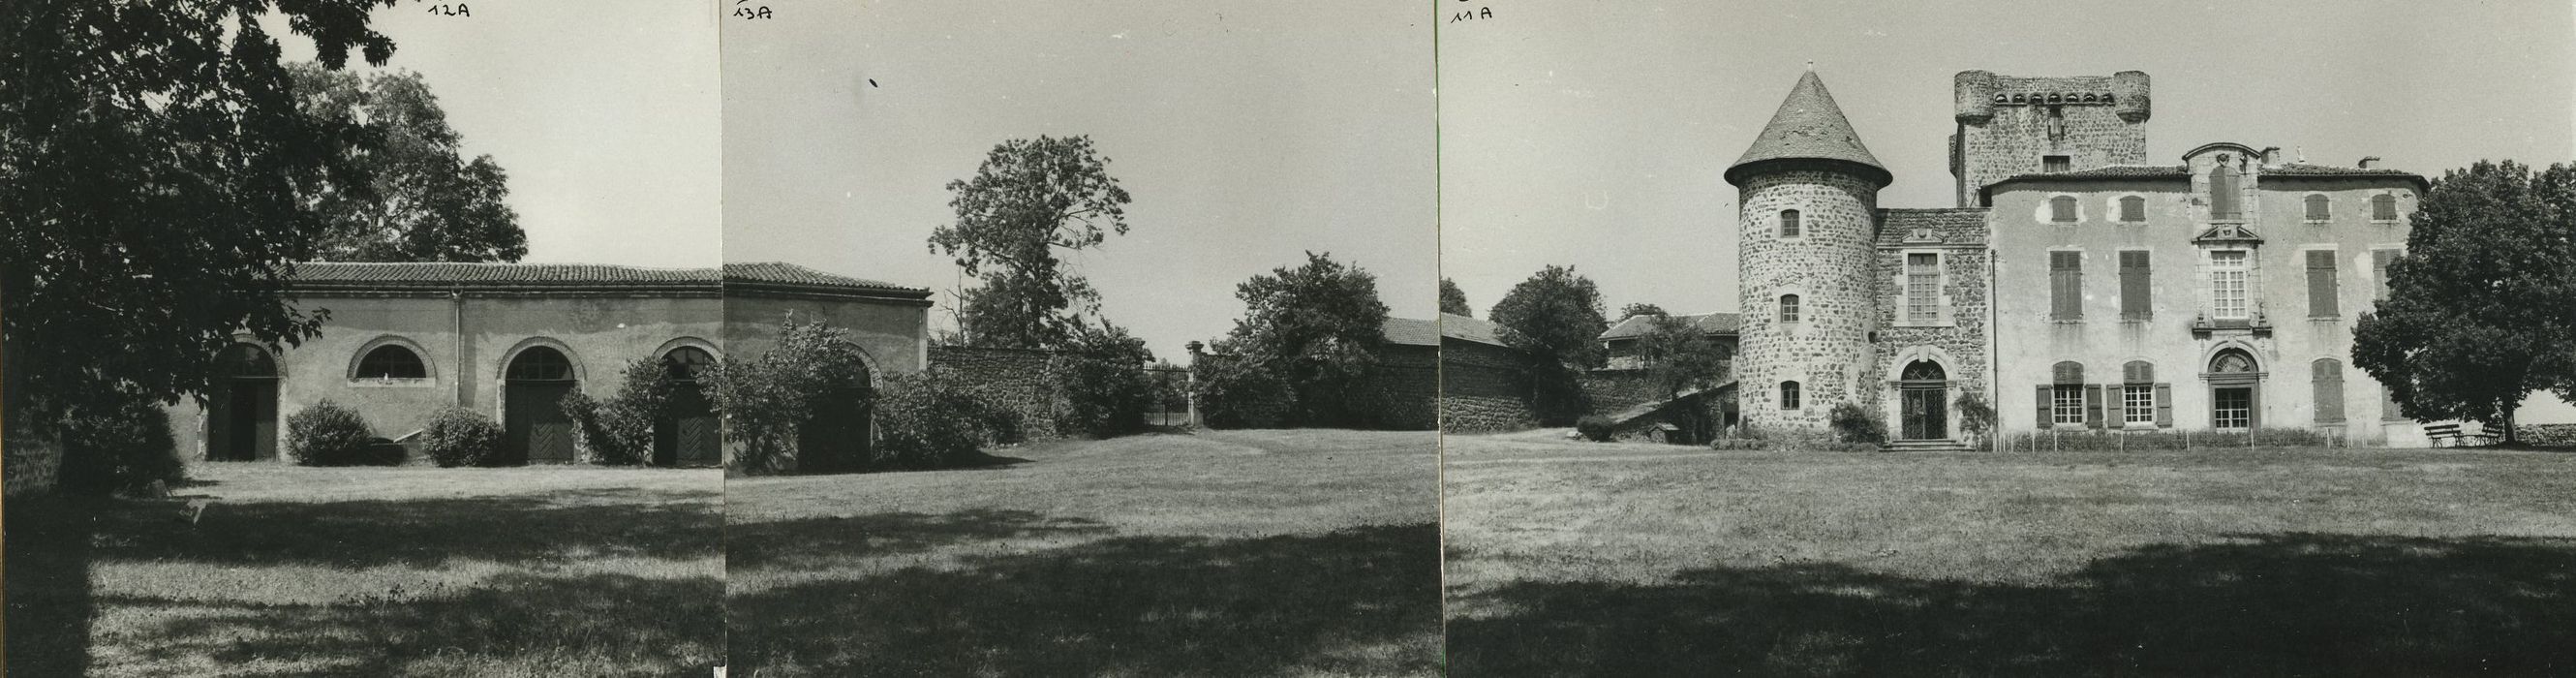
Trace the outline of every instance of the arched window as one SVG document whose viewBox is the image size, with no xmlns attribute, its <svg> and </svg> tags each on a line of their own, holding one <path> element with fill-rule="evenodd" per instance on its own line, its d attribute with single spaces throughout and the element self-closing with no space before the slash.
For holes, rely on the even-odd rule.
<svg viewBox="0 0 2576 678">
<path fill-rule="evenodd" d="M 426 366 L 422 359 L 410 348 L 397 344 L 383 344 L 372 349 L 361 357 L 355 377 L 362 379 L 423 379 L 428 377 Z"/>
<path fill-rule="evenodd" d="M 2342 362 L 2333 358 L 2322 358 L 2312 362 L 2312 398 L 2315 405 L 2315 424 L 2339 424 L 2344 422 L 2343 371 Z"/>
<path fill-rule="evenodd" d="M 2251 374 L 2257 372 L 2255 362 L 2249 355 L 2240 350 L 2228 349 L 2213 357 L 2209 371 L 2214 374 Z"/>
<path fill-rule="evenodd" d="M 664 367 L 673 381 L 694 383 L 704 371 L 713 365 L 715 361 L 712 355 L 702 349 L 692 346 L 682 346 L 673 349 L 665 354 L 662 359 Z"/>
<path fill-rule="evenodd" d="M 2120 218 L 2122 222 L 2136 223 L 2145 221 L 2144 210 L 2144 199 L 2139 196 L 2123 196 L 2118 201 Z"/>
<path fill-rule="evenodd" d="M 2059 223 L 2070 223 L 2078 221 L 2078 204 L 2077 199 L 2071 196 L 2057 196 L 2050 199 L 2051 221 Z"/>
<path fill-rule="evenodd" d="M 1778 323 L 1794 323 L 1801 322 L 1802 309 L 1799 295 L 1793 294 L 1781 295 L 1779 302 Z"/>
<path fill-rule="evenodd" d="M 2330 199 L 2325 194 L 2309 194 L 2305 199 L 2305 220 L 2315 222 L 2329 221 L 2330 217 Z"/>
<path fill-rule="evenodd" d="M 2211 421 L 2213 427 L 2224 430 L 2252 430 L 2259 422 L 2259 386 L 2261 374 L 2255 360 L 2242 350 L 2231 348 L 2220 352 L 2211 359 L 2205 379 L 2211 384 Z"/>
<path fill-rule="evenodd" d="M 2372 220 L 2377 221 L 2393 221 L 2397 220 L 2396 196 L 2392 194 L 2380 194 L 2372 197 Z"/>
<path fill-rule="evenodd" d="M 1779 238 L 1795 238 L 1803 236 L 1800 210 L 1788 209 L 1779 212 Z"/>
<path fill-rule="evenodd" d="M 1780 386 L 1780 409 L 1787 410 L 1796 410 L 1802 408 L 1802 389 L 1800 383 L 1796 381 L 1783 381 Z"/>
<path fill-rule="evenodd" d="M 1900 371 L 1900 379 L 1904 381 L 1946 381 L 1946 372 L 1940 365 L 1929 360 L 1917 360 L 1910 363 Z"/>
<path fill-rule="evenodd" d="M 2221 155 L 2218 159 L 2219 163 L 2210 176 L 2210 194 L 2211 218 L 2215 220 L 2242 220 L 2242 212 L 2238 190 L 2239 173 L 2229 165 L 2229 156 Z"/>
<path fill-rule="evenodd" d="M 512 362 L 508 368 L 505 377 L 512 381 L 549 381 L 572 380 L 574 376 L 569 359 L 556 349 L 543 346 L 536 346 L 525 349 Z"/>
<path fill-rule="evenodd" d="M 233 344 L 217 354 L 214 367 L 217 374 L 229 377 L 271 377 L 278 376 L 275 360 L 267 351 L 248 344 Z"/>
</svg>

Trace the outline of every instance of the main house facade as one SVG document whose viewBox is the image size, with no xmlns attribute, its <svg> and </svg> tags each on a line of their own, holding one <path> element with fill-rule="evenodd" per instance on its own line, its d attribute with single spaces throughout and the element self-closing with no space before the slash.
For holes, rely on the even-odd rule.
<svg viewBox="0 0 2576 678">
<path fill-rule="evenodd" d="M 1895 179 L 1869 152 L 1814 72 L 1805 75 L 1725 179 L 1738 188 L 1741 290 L 1737 374 L 1743 421 L 1756 428 L 1819 429 L 1834 403 L 1850 402 L 1882 416 L 1897 440 L 1946 441 L 1959 438 L 1958 397 L 1974 393 L 1995 407 L 2002 431 L 2313 429 L 2358 443 L 2421 444 L 2421 426 L 2400 416 L 2382 387 L 2348 362 L 2354 324 L 2386 290 L 2385 271 L 2407 241 L 2407 217 L 2427 183 L 2421 175 L 2374 166 L 2376 158 L 2338 167 L 2283 160 L 2278 149 L 2223 142 L 2204 144 L 2165 164 L 2146 156 L 2149 78 L 2134 70 L 2105 77 L 2018 78 L 1970 70 L 1957 75 L 1950 159 L 1958 205 L 1931 209 L 1883 208 L 1875 194 Z"/>
<path fill-rule="evenodd" d="M 407 443 L 437 410 L 453 405 L 484 413 L 504 426 L 506 452 L 525 464 L 570 463 L 577 457 L 572 424 L 558 402 L 571 392 L 609 398 L 620 388 L 619 376 L 631 361 L 655 361 L 678 378 L 673 415 L 657 423 L 653 464 L 709 467 L 729 459 L 718 421 L 692 377 L 732 351 L 754 356 L 773 345 L 780 322 L 790 318 L 842 327 L 864 355 L 873 375 L 919 371 L 927 360 L 928 291 L 833 275 L 783 263 L 728 264 L 719 268 L 656 268 L 576 264 L 435 263 L 304 263 L 296 266 L 286 288 L 301 309 L 329 313 L 318 336 L 279 351 L 244 338 L 219 356 L 218 372 L 204 400 L 172 406 L 172 428 L 182 450 L 205 462 L 279 459 L 285 417 L 324 400 L 351 407 L 379 437 Z M 863 446 L 866 432 L 844 439 Z"/>
</svg>

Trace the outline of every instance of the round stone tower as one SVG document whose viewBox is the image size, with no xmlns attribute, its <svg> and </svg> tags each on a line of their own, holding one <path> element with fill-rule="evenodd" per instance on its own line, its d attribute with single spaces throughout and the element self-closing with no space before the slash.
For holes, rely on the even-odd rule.
<svg viewBox="0 0 2576 678">
<path fill-rule="evenodd" d="M 1877 191 L 1891 182 L 1893 176 L 1871 156 L 1819 78 L 1812 71 L 1803 76 L 1746 153 L 1723 173 L 1725 180 L 1739 188 L 1740 345 L 1734 364 L 1742 421 L 1761 431 L 1824 430 L 1832 405 L 1848 401 L 1873 414 L 1879 412 L 1876 361 L 1871 341 L 1878 317 L 1873 288 L 1876 277 Z"/>
</svg>

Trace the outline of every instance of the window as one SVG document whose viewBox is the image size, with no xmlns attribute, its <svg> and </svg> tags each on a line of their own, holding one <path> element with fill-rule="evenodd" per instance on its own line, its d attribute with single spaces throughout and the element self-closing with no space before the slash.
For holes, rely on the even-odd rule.
<svg viewBox="0 0 2576 678">
<path fill-rule="evenodd" d="M 2308 296 L 2311 318 L 2336 318 L 2340 316 L 2338 300 L 2338 287 L 2336 277 L 2336 261 L 2338 253 L 2333 250 L 2310 250 L 2305 253 L 2307 269 Z"/>
<path fill-rule="evenodd" d="M 569 360 L 560 352 L 550 347 L 538 346 L 525 349 L 511 363 L 506 372 L 506 379 L 516 381 L 541 381 L 572 380 L 574 376 Z"/>
<path fill-rule="evenodd" d="M 666 372 L 673 381 L 681 383 L 695 383 L 715 362 L 713 356 L 703 349 L 692 346 L 682 346 L 673 349 L 664 355 L 662 361 Z"/>
<path fill-rule="evenodd" d="M 2219 158 L 2219 164 L 2213 171 L 2210 178 L 2210 194 L 2211 216 L 2213 220 L 2235 221 L 2243 219 L 2238 188 L 2238 172 L 2228 165 L 2229 157 L 2223 154 Z"/>
<path fill-rule="evenodd" d="M 2245 319 L 2249 317 L 2247 302 L 2247 291 L 2248 265 L 2247 252 L 2240 250 L 2211 251 L 2211 279 L 2213 316 L 2222 319 Z"/>
<path fill-rule="evenodd" d="M 2082 425 L 2087 423 L 2086 387 L 2083 383 L 2083 368 L 2081 364 L 2073 361 L 2064 361 L 2055 364 L 2052 369 L 2052 385 L 2047 388 L 2048 417 L 2047 424 L 2071 424 Z"/>
<path fill-rule="evenodd" d="M 2313 401 L 2315 405 L 2315 424 L 2339 424 L 2345 421 L 2343 396 L 2342 365 L 2337 359 L 2323 358 L 2312 362 L 2312 375 Z"/>
<path fill-rule="evenodd" d="M 2323 222 L 2330 220 L 2330 199 L 2325 194 L 2310 194 L 2305 199 L 2305 220 L 2311 222 Z"/>
<path fill-rule="evenodd" d="M 1780 296 L 1778 318 L 1780 323 L 1800 323 L 1801 311 L 1801 304 L 1799 295 L 1793 294 L 1787 294 Z"/>
<path fill-rule="evenodd" d="M 2380 194 L 2372 197 L 2372 220 L 2383 222 L 2392 222 L 2397 220 L 2396 196 L 2392 194 Z"/>
<path fill-rule="evenodd" d="M 2145 250 L 2125 250 L 2119 252 L 2119 280 L 2121 292 L 2121 320 L 2146 320 L 2152 318 L 2151 295 L 2150 252 Z"/>
<path fill-rule="evenodd" d="M 1780 386 L 1780 408 L 1784 410 L 1794 410 L 1801 409 L 1802 392 L 1799 382 L 1793 381 L 1783 381 Z"/>
<path fill-rule="evenodd" d="M 1939 296 L 1940 273 L 1937 253 L 1907 253 L 1906 258 L 1906 318 L 1911 323 L 1937 323 L 1940 317 Z"/>
<path fill-rule="evenodd" d="M 2213 415 L 2213 425 L 2219 429 L 2249 429 L 2251 424 L 2251 408 L 2252 388 L 2215 388 Z"/>
<path fill-rule="evenodd" d="M 2071 196 L 2057 196 L 2050 199 L 2051 222 L 2060 223 L 2072 223 L 2078 221 L 2078 204 L 2077 199 Z"/>
<path fill-rule="evenodd" d="M 2137 223 L 2145 221 L 2144 210 L 2144 200 L 2141 196 L 2122 196 L 2118 201 L 2120 222 Z"/>
<path fill-rule="evenodd" d="M 2385 249 L 2377 249 L 2371 251 L 2374 283 L 2373 301 L 2385 300 L 2389 294 L 2389 267 L 2401 252 L 2397 250 Z"/>
<path fill-rule="evenodd" d="M 2082 316 L 2081 309 L 2081 265 L 2082 253 L 2078 251 L 2051 251 L 2050 257 L 2052 313 L 2051 318 L 2055 320 L 2080 320 Z"/>
<path fill-rule="evenodd" d="M 1801 238 L 1802 232 L 1801 213 L 1793 208 L 1779 212 L 1779 238 Z"/>
<path fill-rule="evenodd" d="M 2158 414 L 2158 390 L 2154 382 L 2153 365 L 2144 361 L 2132 361 L 2124 364 L 2124 380 L 2121 388 L 2122 404 L 2122 423 L 2132 425 L 2164 425 Z"/>
<path fill-rule="evenodd" d="M 362 356 L 358 366 L 356 377 L 362 379 L 424 379 L 428 377 L 425 364 L 417 354 L 407 347 L 396 344 L 385 344 L 376 347 Z"/>
<path fill-rule="evenodd" d="M 2071 167 L 2071 157 L 2064 155 L 2048 155 L 2043 157 L 2043 171 L 2053 173 L 2070 171 Z"/>
</svg>

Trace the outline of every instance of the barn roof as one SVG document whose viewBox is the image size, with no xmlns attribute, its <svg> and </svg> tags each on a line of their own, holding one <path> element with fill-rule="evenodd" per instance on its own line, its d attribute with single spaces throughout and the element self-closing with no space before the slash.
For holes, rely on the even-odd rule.
<svg viewBox="0 0 2576 678">
<path fill-rule="evenodd" d="M 823 272 L 784 262 L 730 263 L 720 267 L 652 267 L 600 264 L 554 263 L 390 262 L 307 262 L 294 264 L 288 278 L 288 288 L 299 291 L 395 292 L 429 290 L 501 290 L 525 292 L 564 291 L 717 291 L 729 286 L 791 288 L 817 292 L 862 292 L 927 298 L 928 290 Z"/>
</svg>

